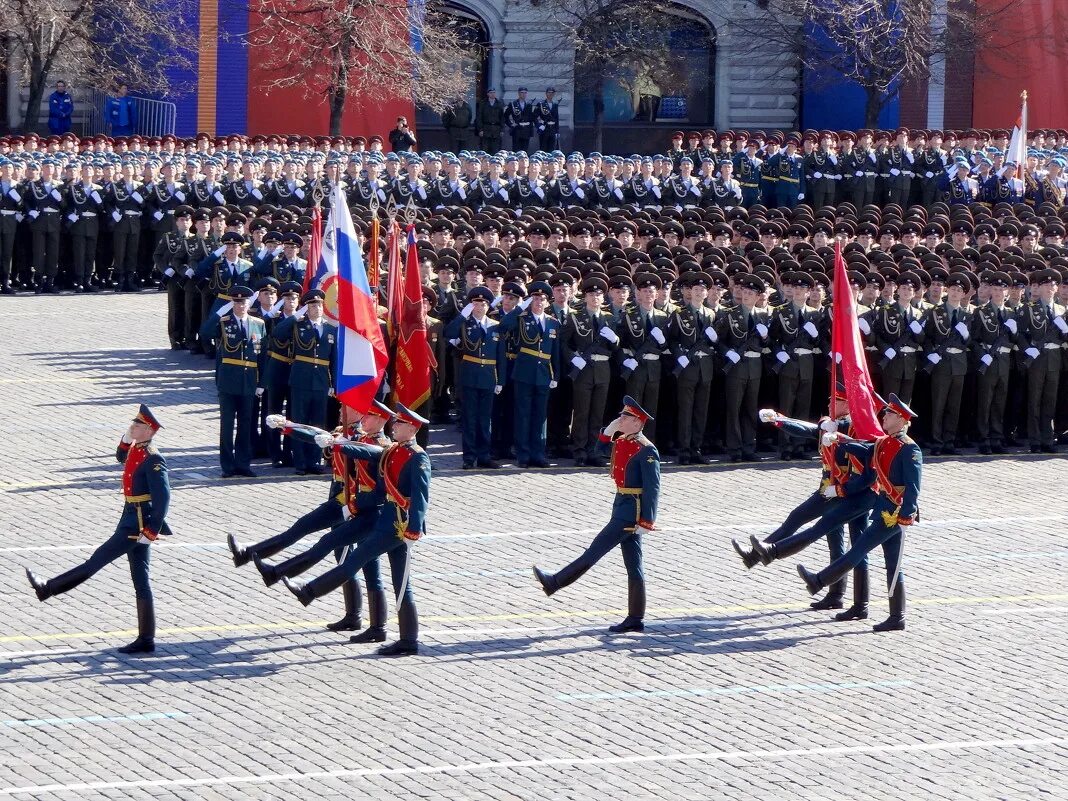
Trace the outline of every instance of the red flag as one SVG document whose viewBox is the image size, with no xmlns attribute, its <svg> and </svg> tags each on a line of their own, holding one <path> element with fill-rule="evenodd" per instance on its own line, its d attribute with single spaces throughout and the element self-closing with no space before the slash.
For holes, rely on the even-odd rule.
<svg viewBox="0 0 1068 801">
<path fill-rule="evenodd" d="M 428 343 L 425 318 L 423 310 L 423 294 L 420 276 L 414 226 L 409 225 L 407 231 L 407 262 L 399 316 L 394 329 L 398 332 L 394 374 L 395 396 L 398 402 L 414 410 L 429 399 L 431 391 L 431 369 L 436 366 Z"/>
<path fill-rule="evenodd" d="M 317 273 L 322 253 L 322 221 L 320 208 L 317 206 L 313 209 L 312 216 L 311 235 L 310 239 L 307 264 L 304 278 L 303 291 L 307 292 L 311 288 L 312 280 Z"/>
<path fill-rule="evenodd" d="M 841 252 L 841 244 L 836 241 L 835 252 L 832 322 L 831 404 L 833 409 L 834 391 L 839 373 L 846 390 L 852 425 L 858 439 L 872 440 L 883 434 L 877 415 L 879 407 L 866 360 L 863 343 L 857 320 L 856 307 L 845 264 Z"/>
</svg>

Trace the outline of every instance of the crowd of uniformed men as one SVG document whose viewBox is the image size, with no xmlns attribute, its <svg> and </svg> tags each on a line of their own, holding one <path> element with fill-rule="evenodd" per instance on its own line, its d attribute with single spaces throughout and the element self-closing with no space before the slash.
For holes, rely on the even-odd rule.
<svg viewBox="0 0 1068 801">
<path fill-rule="evenodd" d="M 1068 253 L 1064 240 L 1066 131 L 1031 131 L 1026 166 L 1005 162 L 1007 131 L 898 131 L 890 132 L 676 132 L 660 155 L 622 157 L 525 151 L 531 136 L 514 136 L 515 152 L 382 153 L 382 139 L 281 136 L 164 138 L 0 138 L 0 292 L 159 288 L 167 293 L 170 344 L 215 358 L 223 416 L 223 473 L 248 473 L 256 452 L 305 473 L 322 470 L 315 448 L 295 454 L 260 422 L 269 411 L 316 425 L 326 425 L 338 337 L 319 292 L 303 293 L 311 207 L 341 181 L 365 248 L 372 205 L 413 208 L 430 335 L 437 359 L 433 397 L 422 410 L 439 422 L 461 418 L 464 466 L 492 467 L 513 455 L 521 466 L 542 467 L 554 456 L 594 465 L 597 430 L 628 393 L 657 418 L 646 434 L 681 463 L 705 463 L 716 452 L 742 462 L 769 448 L 787 459 L 807 453 L 758 425 L 757 408 L 771 407 L 798 419 L 826 412 L 833 244 L 841 243 L 877 388 L 919 409 L 914 435 L 935 453 L 953 454 L 966 445 L 997 454 L 1016 444 L 1051 453 L 1068 430 L 1068 320 Z"/>
</svg>

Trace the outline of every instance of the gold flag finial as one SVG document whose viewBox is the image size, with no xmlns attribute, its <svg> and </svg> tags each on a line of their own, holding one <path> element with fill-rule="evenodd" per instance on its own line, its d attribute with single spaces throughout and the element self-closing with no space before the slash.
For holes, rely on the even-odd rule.
<svg viewBox="0 0 1068 801">
<path fill-rule="evenodd" d="M 1028 92 L 1026 89 L 1022 91 L 1021 96 L 1022 100 L 1026 102 L 1028 98 Z"/>
</svg>

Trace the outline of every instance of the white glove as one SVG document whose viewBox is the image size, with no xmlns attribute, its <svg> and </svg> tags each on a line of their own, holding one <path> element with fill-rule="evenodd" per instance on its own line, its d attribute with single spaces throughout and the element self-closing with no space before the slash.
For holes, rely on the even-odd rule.
<svg viewBox="0 0 1068 801">
<path fill-rule="evenodd" d="M 465 319 L 470 317 L 473 310 L 473 303 L 468 303 L 461 311 L 460 313 Z"/>
<path fill-rule="evenodd" d="M 1011 333 L 1015 335 L 1017 333 L 1018 327 L 1017 320 L 1010 318 L 1004 321 L 1004 326 L 1009 329 Z"/>
<path fill-rule="evenodd" d="M 677 360 L 679 365 L 685 369 L 689 365 L 690 361 L 686 355 L 680 355 Z"/>
<path fill-rule="evenodd" d="M 157 221 L 162 219 L 164 215 L 165 214 L 161 211 L 156 210 L 153 215 L 154 219 L 158 220 Z"/>
<path fill-rule="evenodd" d="M 839 436 L 837 431 L 833 432 L 825 432 L 821 437 L 821 442 L 824 447 L 829 447 L 837 442 Z"/>
<path fill-rule="evenodd" d="M 128 431 L 124 432 L 121 438 L 121 442 L 128 445 L 133 443 L 133 440 Z"/>
<path fill-rule="evenodd" d="M 504 386 L 500 385 L 495 385 L 494 389 L 494 393 L 495 395 L 499 395 L 502 391 Z"/>
<path fill-rule="evenodd" d="M 889 361 L 895 358 L 897 354 L 896 349 L 892 348 L 888 348 L 884 351 L 884 355 Z"/>
<path fill-rule="evenodd" d="M 766 338 L 768 335 L 768 330 L 767 326 L 762 323 L 758 323 L 755 327 L 756 331 L 761 338 Z"/>
<path fill-rule="evenodd" d="M 306 314 L 307 310 L 307 305 L 302 306 L 295 312 L 294 316 L 296 320 L 300 320 L 304 318 Z"/>
<path fill-rule="evenodd" d="M 225 246 L 221 246 L 214 251 L 214 256 L 217 257 L 221 256 L 225 251 Z"/>
<path fill-rule="evenodd" d="M 352 513 L 346 504 L 342 506 L 341 513 L 342 513 L 343 521 L 346 521 L 352 518 Z"/>
<path fill-rule="evenodd" d="M 193 269 L 192 268 L 188 268 L 185 272 L 186 277 L 189 278 L 193 278 L 195 273 Z"/>
<path fill-rule="evenodd" d="M 1068 322 L 1066 322 L 1064 318 L 1060 317 L 1055 317 L 1053 322 L 1056 327 L 1060 330 L 1062 334 L 1068 333 Z"/>
<path fill-rule="evenodd" d="M 890 170 L 890 174 L 896 176 L 901 174 L 900 170 L 896 168 L 893 168 Z"/>
<path fill-rule="evenodd" d="M 284 303 L 284 298 L 280 299 L 274 303 L 270 309 L 271 314 L 279 312 Z"/>
<path fill-rule="evenodd" d="M 220 318 L 232 311 L 233 306 L 233 302 L 231 301 L 225 304 L 218 309 L 217 314 Z"/>
<path fill-rule="evenodd" d="M 838 432 L 838 425 L 836 421 L 829 418 L 826 418 L 820 424 L 820 428 L 824 433 Z"/>
<path fill-rule="evenodd" d="M 458 347 L 460 343 L 460 339 L 458 338 L 454 338 L 449 340 L 449 343 L 455 347 Z"/>
<path fill-rule="evenodd" d="M 782 364 L 786 364 L 789 361 L 790 357 L 785 351 L 780 351 L 776 353 L 776 357 Z"/>
<path fill-rule="evenodd" d="M 521 309 L 526 310 L 530 305 L 532 303 L 533 297 L 528 297 L 519 302 L 518 307 Z"/>
<path fill-rule="evenodd" d="M 557 388 L 558 384 L 558 382 L 554 380 L 551 380 L 549 384 L 549 389 L 553 389 Z"/>
<path fill-rule="evenodd" d="M 585 367 L 587 363 L 585 359 L 578 355 L 572 356 L 571 362 L 577 369 L 581 370 Z"/>
<path fill-rule="evenodd" d="M 935 353 L 931 353 L 927 355 L 927 359 L 932 363 L 936 365 L 941 362 L 942 358 L 939 354 Z"/>
<path fill-rule="evenodd" d="M 282 245 L 278 245 L 272 250 L 272 254 L 276 256 L 282 253 L 284 249 Z"/>
<path fill-rule="evenodd" d="M 817 179 L 821 179 L 823 176 L 821 172 L 814 172 L 813 174 L 813 178 Z"/>
<path fill-rule="evenodd" d="M 314 438 L 315 444 L 320 448 L 324 448 L 331 447 L 334 443 L 334 437 L 331 433 L 323 432 L 322 433 L 316 434 Z"/>
<path fill-rule="evenodd" d="M 72 223 L 76 222 L 78 218 L 78 216 L 76 213 L 72 213 L 67 215 L 68 220 Z"/>
<path fill-rule="evenodd" d="M 737 352 L 733 349 L 727 351 L 725 355 L 729 359 L 735 364 L 739 363 L 741 358 Z"/>
<path fill-rule="evenodd" d="M 40 212 L 36 210 L 30 210 L 28 213 L 31 219 L 35 219 L 39 216 Z M 117 221 L 121 217 L 116 210 L 116 212 L 113 212 L 113 217 L 115 217 Z"/>
<path fill-rule="evenodd" d="M 622 363 L 624 367 L 632 371 L 637 369 L 638 363 L 635 359 L 631 358 L 626 358 Z"/>
<path fill-rule="evenodd" d="M 174 269 L 169 267 L 164 271 L 164 275 L 168 277 L 173 277 L 175 273 Z"/>
<path fill-rule="evenodd" d="M 142 533 L 137 540 L 137 544 L 152 544 L 155 540 L 150 539 Z"/>
<path fill-rule="evenodd" d="M 600 335 L 613 344 L 617 343 L 619 339 L 615 332 L 609 326 L 603 326 L 599 332 Z"/>
<path fill-rule="evenodd" d="M 956 324 L 955 328 L 964 340 L 969 340 L 970 334 L 967 325 L 962 321 Z"/>
<path fill-rule="evenodd" d="M 985 354 L 979 359 L 983 364 L 989 367 L 993 361 L 993 357 L 989 354 Z"/>
<path fill-rule="evenodd" d="M 615 418 L 606 425 L 602 433 L 606 437 L 611 438 L 618 432 L 619 424 L 619 418 Z"/>
<path fill-rule="evenodd" d="M 285 427 L 287 421 L 285 416 L 280 414 L 270 414 L 265 418 L 265 422 L 268 427 L 274 429 L 281 429 Z"/>
<path fill-rule="evenodd" d="M 803 193 L 799 193 L 798 196 L 798 200 L 804 200 L 805 198 L 805 194 Z"/>
<path fill-rule="evenodd" d="M 255 391 L 255 394 L 257 398 L 262 397 L 264 393 L 264 388 L 262 387 L 257 387 Z"/>
<path fill-rule="evenodd" d="M 829 499 L 838 497 L 836 485 L 830 484 L 823 488 L 821 491 L 822 496 Z"/>
<path fill-rule="evenodd" d="M 1033 359 L 1037 359 L 1039 357 L 1040 353 L 1038 349 L 1034 347 L 1030 347 L 1025 350 L 1025 354 L 1029 357 Z"/>
<path fill-rule="evenodd" d="M 635 530 L 635 535 L 640 537 L 641 536 L 651 533 L 651 529 L 638 525 L 636 525 Z"/>
<path fill-rule="evenodd" d="M 707 326 L 704 332 L 706 336 L 710 342 L 714 343 L 718 341 L 718 335 L 712 326 Z"/>
<path fill-rule="evenodd" d="M 818 335 L 818 330 L 814 324 L 810 320 L 804 324 L 803 328 L 811 337 L 816 338 Z"/>
<path fill-rule="evenodd" d="M 761 422 L 768 423 L 772 423 L 779 419 L 779 415 L 774 409 L 762 409 L 758 411 L 758 416 Z"/>
<path fill-rule="evenodd" d="M 491 304 L 491 308 L 496 308 L 500 305 L 503 300 L 503 294 L 498 296 L 493 300 Z"/>
<path fill-rule="evenodd" d="M 923 330 L 923 326 L 918 322 L 920 321 L 913 320 L 909 325 L 910 330 L 917 335 L 921 334 Z"/>
<path fill-rule="evenodd" d="M 863 318 L 858 318 L 858 326 L 861 331 L 864 335 L 870 335 L 871 329 L 869 323 Z"/>
<path fill-rule="evenodd" d="M 666 343 L 666 339 L 663 333 L 659 327 L 655 327 L 650 330 L 650 334 L 658 344 L 662 346 Z"/>
</svg>

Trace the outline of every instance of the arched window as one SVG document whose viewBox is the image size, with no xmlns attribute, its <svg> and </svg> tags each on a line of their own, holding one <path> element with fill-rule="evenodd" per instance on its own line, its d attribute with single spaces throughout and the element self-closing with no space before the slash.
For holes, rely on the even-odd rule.
<svg viewBox="0 0 1068 801">
<path fill-rule="evenodd" d="M 637 64 L 623 69 L 622 75 L 609 78 L 603 87 L 605 124 L 614 125 L 630 122 L 647 124 L 659 122 L 671 125 L 682 123 L 705 125 L 714 123 L 715 97 L 716 30 L 695 12 L 675 5 L 663 22 L 662 35 L 656 46 L 663 46 L 664 52 L 650 59 L 652 65 Z M 575 116 L 577 124 L 591 124 L 594 120 L 594 89 L 580 82 L 576 89 Z"/>
<path fill-rule="evenodd" d="M 490 36 L 486 25 L 479 16 L 460 6 L 445 2 L 439 9 L 455 18 L 461 36 L 469 46 L 468 50 L 471 65 L 476 78 L 469 88 L 467 95 L 467 100 L 473 112 L 477 100 L 484 97 L 489 79 Z M 441 128 L 441 118 L 439 114 L 419 105 L 416 110 L 416 123 L 418 128 Z"/>
</svg>

